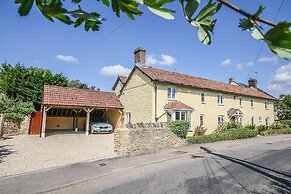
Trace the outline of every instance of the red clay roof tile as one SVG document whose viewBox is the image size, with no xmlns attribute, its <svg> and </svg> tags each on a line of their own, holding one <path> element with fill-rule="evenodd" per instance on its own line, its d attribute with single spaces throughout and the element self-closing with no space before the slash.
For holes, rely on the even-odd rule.
<svg viewBox="0 0 291 194">
<path fill-rule="evenodd" d="M 115 93 L 111 92 L 105 92 L 97 91 L 86 89 L 82 89 L 66 87 L 54 86 L 45 85 L 44 88 L 43 104 L 46 105 L 70 106 L 85 107 L 108 108 L 113 108 L 122 109 L 123 107 L 121 103 Z"/>
<path fill-rule="evenodd" d="M 168 104 L 163 108 L 166 110 L 193 110 L 193 108 L 179 101 L 174 101 Z"/>
<path fill-rule="evenodd" d="M 249 88 L 225 83 L 211 80 L 203 78 L 196 77 L 189 75 L 173 72 L 168 71 L 151 67 L 138 67 L 139 69 L 147 75 L 153 80 L 157 80 L 157 81 L 183 85 L 197 88 L 213 90 L 237 94 L 262 98 L 273 100 L 276 100 L 273 97 L 263 92 L 258 91 L 254 89 Z"/>
</svg>

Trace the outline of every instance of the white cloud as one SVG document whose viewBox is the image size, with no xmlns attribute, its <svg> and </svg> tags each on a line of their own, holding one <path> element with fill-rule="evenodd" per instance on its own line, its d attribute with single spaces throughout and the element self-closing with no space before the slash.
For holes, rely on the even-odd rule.
<svg viewBox="0 0 291 194">
<path fill-rule="evenodd" d="M 128 76 L 131 71 L 131 69 L 127 68 L 123 67 L 125 66 L 119 65 L 116 65 L 112 66 L 106 66 L 101 69 L 100 72 L 103 75 L 115 76 L 119 75 Z"/>
<path fill-rule="evenodd" d="M 279 94 L 291 94 L 291 63 L 288 64 L 280 67 L 276 70 L 274 77 L 273 75 L 272 80 L 267 86 L 268 89 L 278 93 Z"/>
<path fill-rule="evenodd" d="M 78 59 L 71 55 L 64 55 L 58 54 L 60 55 L 56 55 L 56 59 L 59 60 L 68 62 L 73 63 L 77 63 L 78 61 Z"/>
<path fill-rule="evenodd" d="M 177 60 L 173 57 L 169 55 L 165 54 L 163 54 L 158 57 L 153 56 L 155 55 L 148 55 L 146 61 L 147 61 L 147 65 L 165 65 L 169 66 L 174 64 L 177 63 Z"/>
<path fill-rule="evenodd" d="M 253 65 L 253 62 L 249 62 L 245 63 L 239 63 L 235 65 L 235 68 L 238 70 L 240 70 L 244 68 L 242 67 L 251 66 Z"/>
<path fill-rule="evenodd" d="M 260 57 L 262 58 L 258 59 L 258 62 L 267 63 L 277 64 L 278 63 L 279 57 L 275 56 L 271 57 Z"/>
<path fill-rule="evenodd" d="M 231 65 L 232 63 L 231 59 L 226 59 L 219 65 L 224 66 Z"/>
</svg>

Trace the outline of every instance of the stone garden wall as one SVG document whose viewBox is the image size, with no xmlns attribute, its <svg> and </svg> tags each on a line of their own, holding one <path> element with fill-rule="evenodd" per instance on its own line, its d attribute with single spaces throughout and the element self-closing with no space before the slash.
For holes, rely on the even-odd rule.
<svg viewBox="0 0 291 194">
<path fill-rule="evenodd" d="M 114 142 L 115 150 L 117 154 L 123 156 L 130 155 L 134 155 L 153 152 L 159 150 L 168 148 L 179 147 L 187 144 L 187 142 L 181 139 L 171 132 L 166 123 L 140 123 L 132 125 L 132 124 L 126 126 L 126 128 L 120 128 L 115 130 L 114 137 Z"/>
<path fill-rule="evenodd" d="M 22 122 L 12 120 L 2 119 L 4 120 L 2 124 L 1 135 L 2 136 L 15 135 L 24 134 L 28 134 L 30 122 L 30 115 L 27 115 Z"/>
</svg>

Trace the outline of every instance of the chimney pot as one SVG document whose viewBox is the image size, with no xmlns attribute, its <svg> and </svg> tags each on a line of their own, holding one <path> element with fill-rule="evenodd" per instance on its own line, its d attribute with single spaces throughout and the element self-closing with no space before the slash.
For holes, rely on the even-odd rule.
<svg viewBox="0 0 291 194">
<path fill-rule="evenodd" d="M 144 48 L 139 47 L 135 49 L 134 52 L 134 61 L 135 65 L 141 66 L 145 66 L 146 64 L 146 49 Z"/>
<path fill-rule="evenodd" d="M 230 77 L 229 80 L 229 84 L 230 84 L 236 80 L 232 77 Z"/>
<path fill-rule="evenodd" d="M 252 78 L 251 77 L 248 81 L 249 87 L 252 87 L 257 88 L 257 80 Z"/>
</svg>

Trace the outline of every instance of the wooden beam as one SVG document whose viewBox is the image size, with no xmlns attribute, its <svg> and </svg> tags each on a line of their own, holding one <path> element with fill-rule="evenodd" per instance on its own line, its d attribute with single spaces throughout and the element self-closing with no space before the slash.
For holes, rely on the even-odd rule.
<svg viewBox="0 0 291 194">
<path fill-rule="evenodd" d="M 45 136 L 46 123 L 47 111 L 52 107 L 49 107 L 43 106 L 43 109 L 42 122 L 41 137 L 44 138 Z"/>
</svg>

